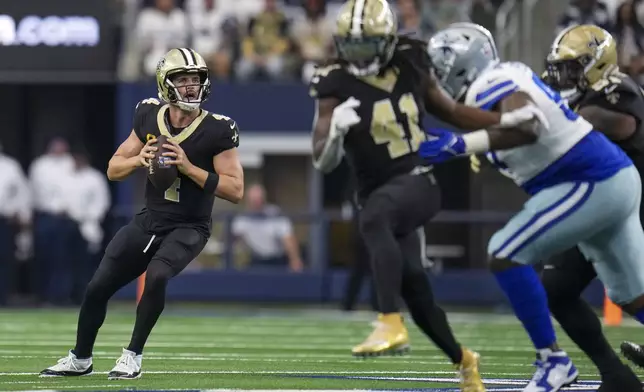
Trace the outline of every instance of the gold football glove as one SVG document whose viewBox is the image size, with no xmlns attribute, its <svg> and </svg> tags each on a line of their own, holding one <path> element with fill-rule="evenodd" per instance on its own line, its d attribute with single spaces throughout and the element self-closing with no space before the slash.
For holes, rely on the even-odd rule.
<svg viewBox="0 0 644 392">
<path fill-rule="evenodd" d="M 475 155 L 473 154 L 469 156 L 470 162 L 470 169 L 475 173 L 479 173 L 481 169 L 481 162 L 479 158 Z"/>
</svg>

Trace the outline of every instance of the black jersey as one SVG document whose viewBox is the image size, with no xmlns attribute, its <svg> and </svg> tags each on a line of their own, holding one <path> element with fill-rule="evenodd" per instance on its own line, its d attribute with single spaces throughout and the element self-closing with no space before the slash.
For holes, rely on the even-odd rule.
<svg viewBox="0 0 644 392">
<path fill-rule="evenodd" d="M 597 83 L 575 102 L 574 106 L 577 111 L 586 106 L 598 106 L 607 110 L 623 113 L 632 116 L 636 121 L 636 129 L 634 134 L 626 140 L 616 141 L 612 141 L 617 145 L 630 157 L 641 176 L 644 180 L 644 93 L 641 88 L 633 79 L 626 75 L 621 73 L 617 73 Z M 644 220 L 644 198 L 640 207 L 640 217 Z"/>
<path fill-rule="evenodd" d="M 213 157 L 226 150 L 239 147 L 239 131 L 236 122 L 226 116 L 210 113 L 202 109 L 200 115 L 187 127 L 180 130 L 174 130 L 169 122 L 168 104 L 161 104 L 157 99 L 151 98 L 142 101 L 137 105 L 134 120 L 134 131 L 143 144 L 149 139 L 162 134 L 178 142 L 191 163 L 209 172 L 213 172 Z M 180 173 L 175 182 L 167 191 L 158 190 L 148 179 L 145 190 L 145 207 L 140 218 L 145 220 L 144 225 L 148 230 L 163 232 L 179 227 L 196 227 L 209 236 L 211 216 L 215 195 L 207 192 L 188 177 Z"/>
<path fill-rule="evenodd" d="M 357 112 L 362 121 L 351 129 L 344 138 L 344 150 L 349 164 L 355 172 L 359 195 L 365 196 L 394 176 L 410 172 L 423 164 L 417 153 L 420 143 L 427 139 L 421 123 L 424 113 L 422 84 L 418 77 L 418 70 L 406 69 L 402 61 L 400 66 L 390 66 L 377 76 L 357 77 L 349 73 L 340 64 L 334 64 L 318 69 L 311 81 L 310 94 L 313 98 L 319 99 L 331 97 L 344 101 L 352 96 L 361 102 Z M 413 49 L 407 46 L 399 45 L 394 56 L 426 56 L 426 54 L 404 53 Z"/>
<path fill-rule="evenodd" d="M 599 81 L 590 89 L 581 96 L 572 106 L 577 110 L 581 109 L 586 106 L 598 106 L 607 110 L 627 114 L 635 118 L 637 125 L 636 131 L 629 139 L 613 142 L 623 149 L 636 164 L 641 173 L 644 168 L 644 94 L 641 88 L 633 79 L 626 75 L 621 73 L 616 73 L 605 79 Z"/>
</svg>

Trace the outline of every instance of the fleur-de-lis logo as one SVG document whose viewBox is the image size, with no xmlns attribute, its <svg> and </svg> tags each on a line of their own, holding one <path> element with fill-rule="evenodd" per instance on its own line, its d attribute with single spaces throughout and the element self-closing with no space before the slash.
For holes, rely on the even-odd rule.
<svg viewBox="0 0 644 392">
<path fill-rule="evenodd" d="M 590 41 L 589 40 L 588 47 L 590 49 L 595 49 L 599 47 L 603 42 L 604 41 L 600 40 L 595 36 L 594 35 Z"/>
<path fill-rule="evenodd" d="M 156 72 L 159 73 L 160 73 L 165 64 L 166 60 L 164 56 L 163 58 L 159 59 L 161 60 L 157 63 Z"/>
</svg>

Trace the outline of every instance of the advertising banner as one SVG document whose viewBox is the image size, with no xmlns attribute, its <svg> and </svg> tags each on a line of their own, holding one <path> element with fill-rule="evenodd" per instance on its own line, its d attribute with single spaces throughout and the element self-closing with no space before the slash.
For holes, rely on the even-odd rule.
<svg viewBox="0 0 644 392">
<path fill-rule="evenodd" d="M 111 82 L 114 77 L 117 54 L 115 36 L 116 28 L 110 2 L 103 0 L 0 0 L 0 82 L 8 83 L 77 82 L 90 83 Z"/>
</svg>

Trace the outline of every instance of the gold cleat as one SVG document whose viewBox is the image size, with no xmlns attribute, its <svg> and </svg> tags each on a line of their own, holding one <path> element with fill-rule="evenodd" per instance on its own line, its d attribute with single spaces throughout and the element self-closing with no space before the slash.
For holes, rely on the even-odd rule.
<svg viewBox="0 0 644 392">
<path fill-rule="evenodd" d="M 354 356 L 362 357 L 386 355 L 401 355 L 409 351 L 409 341 L 408 332 L 403 323 L 402 316 L 398 313 L 390 313 L 388 314 L 379 314 L 378 319 L 374 324 L 374 330 L 364 342 L 356 346 L 351 351 Z"/>
<path fill-rule="evenodd" d="M 462 392 L 485 392 L 486 390 L 480 377 L 479 369 L 480 355 L 467 349 L 463 348 L 463 354 L 461 364 L 456 365 L 461 379 L 460 386 Z"/>
</svg>

